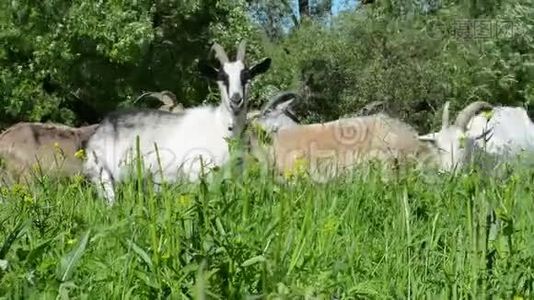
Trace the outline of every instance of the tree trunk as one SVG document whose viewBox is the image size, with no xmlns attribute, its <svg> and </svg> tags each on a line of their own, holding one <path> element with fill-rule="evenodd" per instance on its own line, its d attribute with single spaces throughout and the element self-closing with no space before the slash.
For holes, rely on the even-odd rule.
<svg viewBox="0 0 534 300">
<path fill-rule="evenodd" d="M 298 5 L 300 17 L 302 20 L 304 17 L 308 17 L 310 16 L 309 1 L 310 0 L 298 0 Z"/>
</svg>

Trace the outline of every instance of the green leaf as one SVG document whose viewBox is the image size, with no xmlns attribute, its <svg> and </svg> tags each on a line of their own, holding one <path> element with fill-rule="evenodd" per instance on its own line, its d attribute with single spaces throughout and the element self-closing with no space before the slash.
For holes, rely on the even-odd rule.
<svg viewBox="0 0 534 300">
<path fill-rule="evenodd" d="M 70 299 L 69 294 L 69 289 L 74 289 L 78 287 L 72 282 L 68 281 L 68 282 L 61 283 L 59 287 L 59 298 L 63 300 L 67 300 Z"/>
<path fill-rule="evenodd" d="M 153 264 L 151 259 L 147 252 L 145 251 L 135 243 L 131 240 L 127 240 L 129 245 L 132 249 L 147 265 L 150 269 L 151 271 L 153 268 Z"/>
<path fill-rule="evenodd" d="M 138 270 L 134 271 L 134 272 L 137 278 L 144 282 L 146 285 L 155 289 L 159 289 L 162 288 L 158 285 L 157 281 L 152 278 L 152 276 L 150 276 L 144 272 Z"/>
<path fill-rule="evenodd" d="M 90 233 L 89 229 L 83 236 L 78 245 L 75 249 L 66 255 L 61 259 L 60 267 L 58 269 L 57 273 L 57 277 L 61 282 L 65 282 L 71 278 L 76 266 L 84 252 L 86 248 Z"/>
<path fill-rule="evenodd" d="M 8 265 L 9 265 L 7 260 L 4 260 L 0 259 L 0 270 L 5 271 L 7 270 Z"/>
<path fill-rule="evenodd" d="M 267 261 L 263 255 L 259 255 L 254 257 L 253 257 L 249 259 L 242 263 L 241 267 L 245 267 L 258 263 Z"/>
<path fill-rule="evenodd" d="M 0 249 L 0 259 L 5 258 L 9 250 L 13 244 L 17 239 L 19 237 L 24 233 L 27 228 L 29 221 L 24 222 L 21 220 L 9 234 L 3 243 L 1 248 Z"/>
<path fill-rule="evenodd" d="M 53 239 L 49 239 L 41 243 L 30 251 L 25 260 L 27 264 L 28 263 L 33 263 L 33 261 L 42 255 L 50 244 Z"/>
</svg>

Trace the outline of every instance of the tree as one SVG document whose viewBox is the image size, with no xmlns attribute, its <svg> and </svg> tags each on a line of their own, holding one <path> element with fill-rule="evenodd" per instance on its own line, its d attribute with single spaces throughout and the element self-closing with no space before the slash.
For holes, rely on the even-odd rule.
<svg viewBox="0 0 534 300">
<path fill-rule="evenodd" d="M 195 60 L 208 55 L 210 45 L 215 37 L 227 46 L 242 38 L 252 37 L 253 31 L 246 13 L 246 3 L 238 0 L 227 1 L 205 0 L 185 1 L 175 0 L 143 0 L 128 2 L 104 1 L 90 2 L 79 0 L 71 1 L 63 0 L 41 1 L 19 0 L 0 2 L 0 11 L 0 116 L 2 120 L 10 123 L 21 120 L 39 121 L 52 120 L 71 123 L 94 122 L 105 113 L 119 105 L 128 103 L 144 90 L 172 90 L 185 105 L 191 105 L 204 100 L 208 94 L 207 81 L 200 77 L 196 71 Z"/>
<path fill-rule="evenodd" d="M 310 15 L 310 13 L 309 0 L 298 0 L 298 6 L 299 14 L 301 18 L 309 17 Z"/>
</svg>

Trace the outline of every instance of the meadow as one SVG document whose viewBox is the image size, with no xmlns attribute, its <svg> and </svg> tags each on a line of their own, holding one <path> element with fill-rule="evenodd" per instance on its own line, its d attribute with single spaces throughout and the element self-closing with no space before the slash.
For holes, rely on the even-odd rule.
<svg viewBox="0 0 534 300">
<path fill-rule="evenodd" d="M 474 169 L 457 175 L 439 175 L 416 169 L 399 169 L 386 177 L 377 165 L 372 164 L 350 175 L 321 185 L 308 179 L 305 173 L 297 172 L 284 183 L 250 165 L 242 176 L 231 179 L 220 177 L 195 184 L 177 184 L 163 187 L 159 194 L 135 179 L 121 186 L 117 203 L 110 208 L 81 177 L 59 182 L 46 178 L 28 187 L 21 185 L 1 189 L 0 223 L 0 299 L 184 299 L 491 299 L 532 298 L 534 286 L 534 209 L 533 195 L 534 171 L 526 169 L 508 170 L 499 176 L 489 176 Z"/>
<path fill-rule="evenodd" d="M 0 186 L 0 299 L 473 299 L 534 299 L 534 165 L 505 168 L 498 174 L 471 168 L 455 176 L 414 168 L 394 169 L 373 165 L 360 167 L 350 176 L 319 184 L 298 170 L 282 182 L 252 163 L 241 176 L 218 177 L 195 184 L 166 185 L 158 194 L 136 176 L 120 187 L 116 203 L 111 207 L 97 195 L 94 187 L 81 177 L 57 179 L 44 177 L 29 185 Z M 256 0 L 30 1 L 0 1 L 0 131 L 19 122 L 53 122 L 75 127 L 100 123 L 105 115 L 120 108 L 152 105 L 134 100 L 146 92 L 171 91 L 184 108 L 220 103 L 219 89 L 199 73 L 199 60 L 216 61 L 210 50 L 214 42 L 221 44 L 232 58 L 240 41 L 248 41 L 246 58 L 250 63 L 272 57 L 272 67 L 252 84 L 248 97 L 250 110 L 260 108 L 279 92 L 292 91 L 299 95 L 292 109 L 302 124 L 326 122 L 367 110 L 368 104 L 380 104 L 380 111 L 409 124 L 421 135 L 440 130 L 443 105 L 450 100 L 452 116 L 474 101 L 486 101 L 492 105 L 522 107 L 534 117 L 534 0 L 298 0 Z M 348 9 L 338 11 L 343 1 Z"/>
</svg>

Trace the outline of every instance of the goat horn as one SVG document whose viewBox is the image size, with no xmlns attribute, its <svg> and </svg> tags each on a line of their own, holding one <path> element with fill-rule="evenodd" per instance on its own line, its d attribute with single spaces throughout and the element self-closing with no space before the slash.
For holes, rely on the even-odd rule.
<svg viewBox="0 0 534 300">
<path fill-rule="evenodd" d="M 170 110 L 173 112 L 180 112 L 184 110 L 183 104 L 182 103 L 178 103 Z"/>
<path fill-rule="evenodd" d="M 220 61 L 221 64 L 227 63 L 229 60 L 227 55 L 225 51 L 221 45 L 217 43 L 214 43 L 211 49 L 212 50 L 216 53 L 215 54 L 216 58 Z"/>
<path fill-rule="evenodd" d="M 239 60 L 243 62 L 245 61 L 246 42 L 245 40 L 244 40 L 242 41 L 241 41 L 238 47 L 236 58 L 236 60 Z"/>
<path fill-rule="evenodd" d="M 247 119 L 250 120 L 257 118 L 261 113 L 259 110 L 252 110 L 247 113 Z"/>
<path fill-rule="evenodd" d="M 139 100 L 147 96 L 152 97 L 158 99 L 163 105 L 159 108 L 165 108 L 163 109 L 168 110 L 174 106 L 177 102 L 177 100 L 175 94 L 169 91 L 165 90 L 161 92 L 146 92 L 141 95 L 135 100 L 134 99 L 134 103 L 138 102 Z"/>
<path fill-rule="evenodd" d="M 278 104 L 297 97 L 297 94 L 294 92 L 282 92 L 275 96 L 270 99 L 269 102 L 264 105 L 261 110 L 261 114 L 265 113 L 265 111 L 271 108 L 276 106 Z"/>
<path fill-rule="evenodd" d="M 158 99 L 163 103 L 162 107 L 169 108 L 174 107 L 172 106 L 176 105 L 177 101 L 175 94 L 169 91 L 166 90 L 161 92 L 160 91 Z"/>
<path fill-rule="evenodd" d="M 137 103 L 140 100 L 146 96 L 150 96 L 148 95 L 152 96 L 156 93 L 154 92 L 146 92 L 142 94 L 136 98 L 133 102 L 133 103 Z"/>
<path fill-rule="evenodd" d="M 481 110 L 486 109 L 492 109 L 493 107 L 492 105 L 484 101 L 477 101 L 472 103 L 467 106 L 459 113 L 458 113 L 457 117 L 455 121 L 455 125 L 465 130 L 467 127 L 468 123 L 471 119 L 473 117 L 481 111 Z"/>
<path fill-rule="evenodd" d="M 451 102 L 447 101 L 444 106 L 443 108 L 442 119 L 442 129 L 444 129 L 448 127 L 449 125 L 449 109 L 450 103 Z"/>
<path fill-rule="evenodd" d="M 385 101 L 374 101 L 372 102 L 367 104 L 358 111 L 355 115 L 360 116 L 369 115 L 369 112 L 380 106 L 381 106 L 385 104 Z"/>
</svg>

